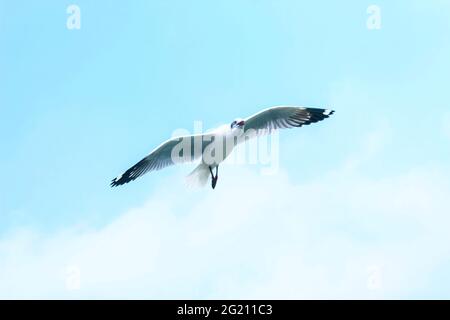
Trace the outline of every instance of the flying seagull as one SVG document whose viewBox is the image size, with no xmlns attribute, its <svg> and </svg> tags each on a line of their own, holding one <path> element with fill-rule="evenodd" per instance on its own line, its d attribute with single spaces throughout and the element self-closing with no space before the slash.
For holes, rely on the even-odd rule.
<svg viewBox="0 0 450 320">
<path fill-rule="evenodd" d="M 201 158 L 200 163 L 187 178 L 192 184 L 205 185 L 211 175 L 211 187 L 215 189 L 218 178 L 218 166 L 231 152 L 235 146 L 247 137 L 253 137 L 268 134 L 277 129 L 299 127 L 323 120 L 333 114 L 334 110 L 293 106 L 278 106 L 265 109 L 245 119 L 238 118 L 229 125 L 224 125 L 206 133 L 171 138 L 153 150 L 150 154 L 119 176 L 112 180 L 111 187 L 122 185 L 134 180 L 148 172 L 162 169 L 174 164 L 194 161 Z"/>
</svg>

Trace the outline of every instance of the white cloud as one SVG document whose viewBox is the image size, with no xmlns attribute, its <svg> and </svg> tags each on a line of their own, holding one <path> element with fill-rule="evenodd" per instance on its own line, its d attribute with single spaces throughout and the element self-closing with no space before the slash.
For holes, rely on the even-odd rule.
<svg viewBox="0 0 450 320">
<path fill-rule="evenodd" d="M 443 292 L 441 280 L 433 278 L 436 270 L 446 270 L 450 256 L 448 227 L 450 206 L 447 200 L 450 189 L 448 171 L 426 168 L 416 169 L 393 177 L 369 178 L 347 163 L 313 181 L 292 182 L 284 172 L 270 176 L 236 166 L 222 168 L 217 190 L 186 191 L 182 183 L 169 181 L 142 206 L 128 211 L 102 229 L 85 231 L 69 230 L 51 236 L 23 230 L 0 241 L 0 298 L 40 298 L 371 298 L 432 297 L 437 286 L 449 299 L 450 291 Z M 368 136 L 373 143 L 356 155 L 363 161 L 381 149 L 386 136 L 378 131 Z M 79 271 L 79 290 L 73 283 L 74 269 L 76 278 Z M 371 285 L 375 270 L 378 286 Z"/>
<path fill-rule="evenodd" d="M 3 242 L 1 296 L 36 297 L 165 297 L 169 298 L 234 297 L 250 298 L 255 297 L 369 297 L 376 295 L 399 296 L 415 292 L 443 257 L 448 257 L 446 227 L 448 220 L 445 215 L 448 210 L 445 197 L 450 188 L 438 176 L 427 173 L 415 173 L 380 181 L 368 181 L 356 178 L 346 181 L 341 177 L 328 178 L 323 181 L 299 186 L 293 185 L 284 177 L 261 177 L 242 171 L 240 185 L 230 192 L 234 185 L 231 181 L 223 182 L 222 191 L 209 195 L 193 208 L 178 216 L 173 213 L 172 204 L 161 203 L 156 195 L 143 207 L 129 212 L 103 229 L 80 234 L 68 233 L 42 238 L 23 233 Z M 382 292 L 373 292 L 367 289 L 368 274 L 366 269 L 372 265 L 381 266 L 384 273 Z M 79 291 L 67 291 L 65 286 L 66 266 L 78 266 L 81 274 Z M 172 201 L 183 201 L 174 195 Z"/>
</svg>

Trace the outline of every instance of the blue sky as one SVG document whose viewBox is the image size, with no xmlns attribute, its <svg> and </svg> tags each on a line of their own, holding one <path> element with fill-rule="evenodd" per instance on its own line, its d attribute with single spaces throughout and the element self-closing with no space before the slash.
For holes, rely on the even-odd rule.
<svg viewBox="0 0 450 320">
<path fill-rule="evenodd" d="M 0 297 L 179 297 L 190 298 L 227 297 L 425 297 L 450 298 L 449 252 L 444 224 L 450 222 L 446 216 L 449 172 L 450 114 L 448 82 L 450 71 L 450 1 L 333 1 L 132 1 L 75 1 L 81 10 L 81 30 L 66 29 L 68 1 L 0 1 L 0 133 L 2 180 L 0 187 L 0 271 L 16 275 L 0 283 Z M 270 177 L 260 176 L 257 166 L 224 169 L 217 190 L 191 193 L 185 190 L 182 179 L 192 168 L 172 168 L 151 174 L 123 188 L 109 189 L 109 181 L 171 135 L 177 127 L 193 131 L 193 121 L 202 120 L 206 129 L 252 114 L 265 107 L 284 104 L 335 108 L 335 116 L 318 125 L 280 133 L 280 173 Z M 73 292 L 64 287 L 64 277 L 54 270 L 66 270 L 67 265 L 81 266 L 81 287 Z M 364 284 L 371 265 L 383 270 L 383 289 L 368 290 Z M 288 194 L 304 204 L 315 190 L 327 196 L 318 198 L 319 206 L 285 207 L 282 201 Z M 377 4 L 381 10 L 381 30 L 367 30 L 367 6 Z M 185 239 L 191 239 L 193 254 L 177 261 L 171 254 L 183 248 Z M 203 242 L 224 250 L 233 263 L 218 258 Z M 109 274 L 95 273 L 107 261 L 120 266 Z M 246 186 L 250 193 L 247 200 L 236 195 L 236 185 Z M 425 247 L 417 255 L 410 251 L 413 243 Z M 87 264 L 88 257 L 106 254 L 104 258 Z M 123 253 L 131 262 L 125 265 L 117 264 Z M 187 268 L 173 270 L 173 259 Z M 149 284 L 150 289 L 136 288 L 138 281 Z M 231 254 L 241 242 L 244 246 L 235 257 Z M 245 213 L 238 200 L 250 203 Z M 134 228 L 142 224 L 139 235 L 134 237 Z M 279 228 L 271 240 L 271 225 Z M 116 251 L 117 243 L 130 245 Z M 206 269 L 199 266 L 217 259 Z M 327 257 L 328 245 L 335 253 Z M 89 251 L 97 242 L 99 250 Z M 297 279 L 299 269 L 305 277 Z"/>
</svg>

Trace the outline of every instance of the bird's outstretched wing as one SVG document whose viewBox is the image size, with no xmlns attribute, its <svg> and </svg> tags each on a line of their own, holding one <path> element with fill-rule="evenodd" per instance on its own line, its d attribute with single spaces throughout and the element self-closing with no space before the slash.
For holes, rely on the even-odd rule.
<svg viewBox="0 0 450 320">
<path fill-rule="evenodd" d="M 313 108 L 289 106 L 279 106 L 273 107 L 261 111 L 245 119 L 245 126 L 244 128 L 246 132 L 253 130 L 256 135 L 268 134 L 277 129 L 299 127 L 320 121 L 330 116 L 335 111 L 327 109 Z"/>
<path fill-rule="evenodd" d="M 134 180 L 150 171 L 159 170 L 171 165 L 193 161 L 201 157 L 203 152 L 208 144 L 212 142 L 214 138 L 214 134 L 196 134 L 198 135 L 185 136 L 173 138 L 168 140 L 155 149 L 147 156 L 133 166 L 122 174 L 111 181 L 111 187 L 122 185 Z"/>
</svg>

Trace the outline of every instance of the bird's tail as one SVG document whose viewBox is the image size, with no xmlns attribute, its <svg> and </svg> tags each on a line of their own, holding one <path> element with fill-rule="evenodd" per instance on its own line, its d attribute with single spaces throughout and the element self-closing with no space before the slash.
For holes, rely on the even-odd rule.
<svg viewBox="0 0 450 320">
<path fill-rule="evenodd" d="M 196 188 L 200 187 L 204 187 L 207 183 L 209 178 L 210 173 L 208 165 L 202 162 L 186 177 L 186 184 L 190 187 Z"/>
</svg>

